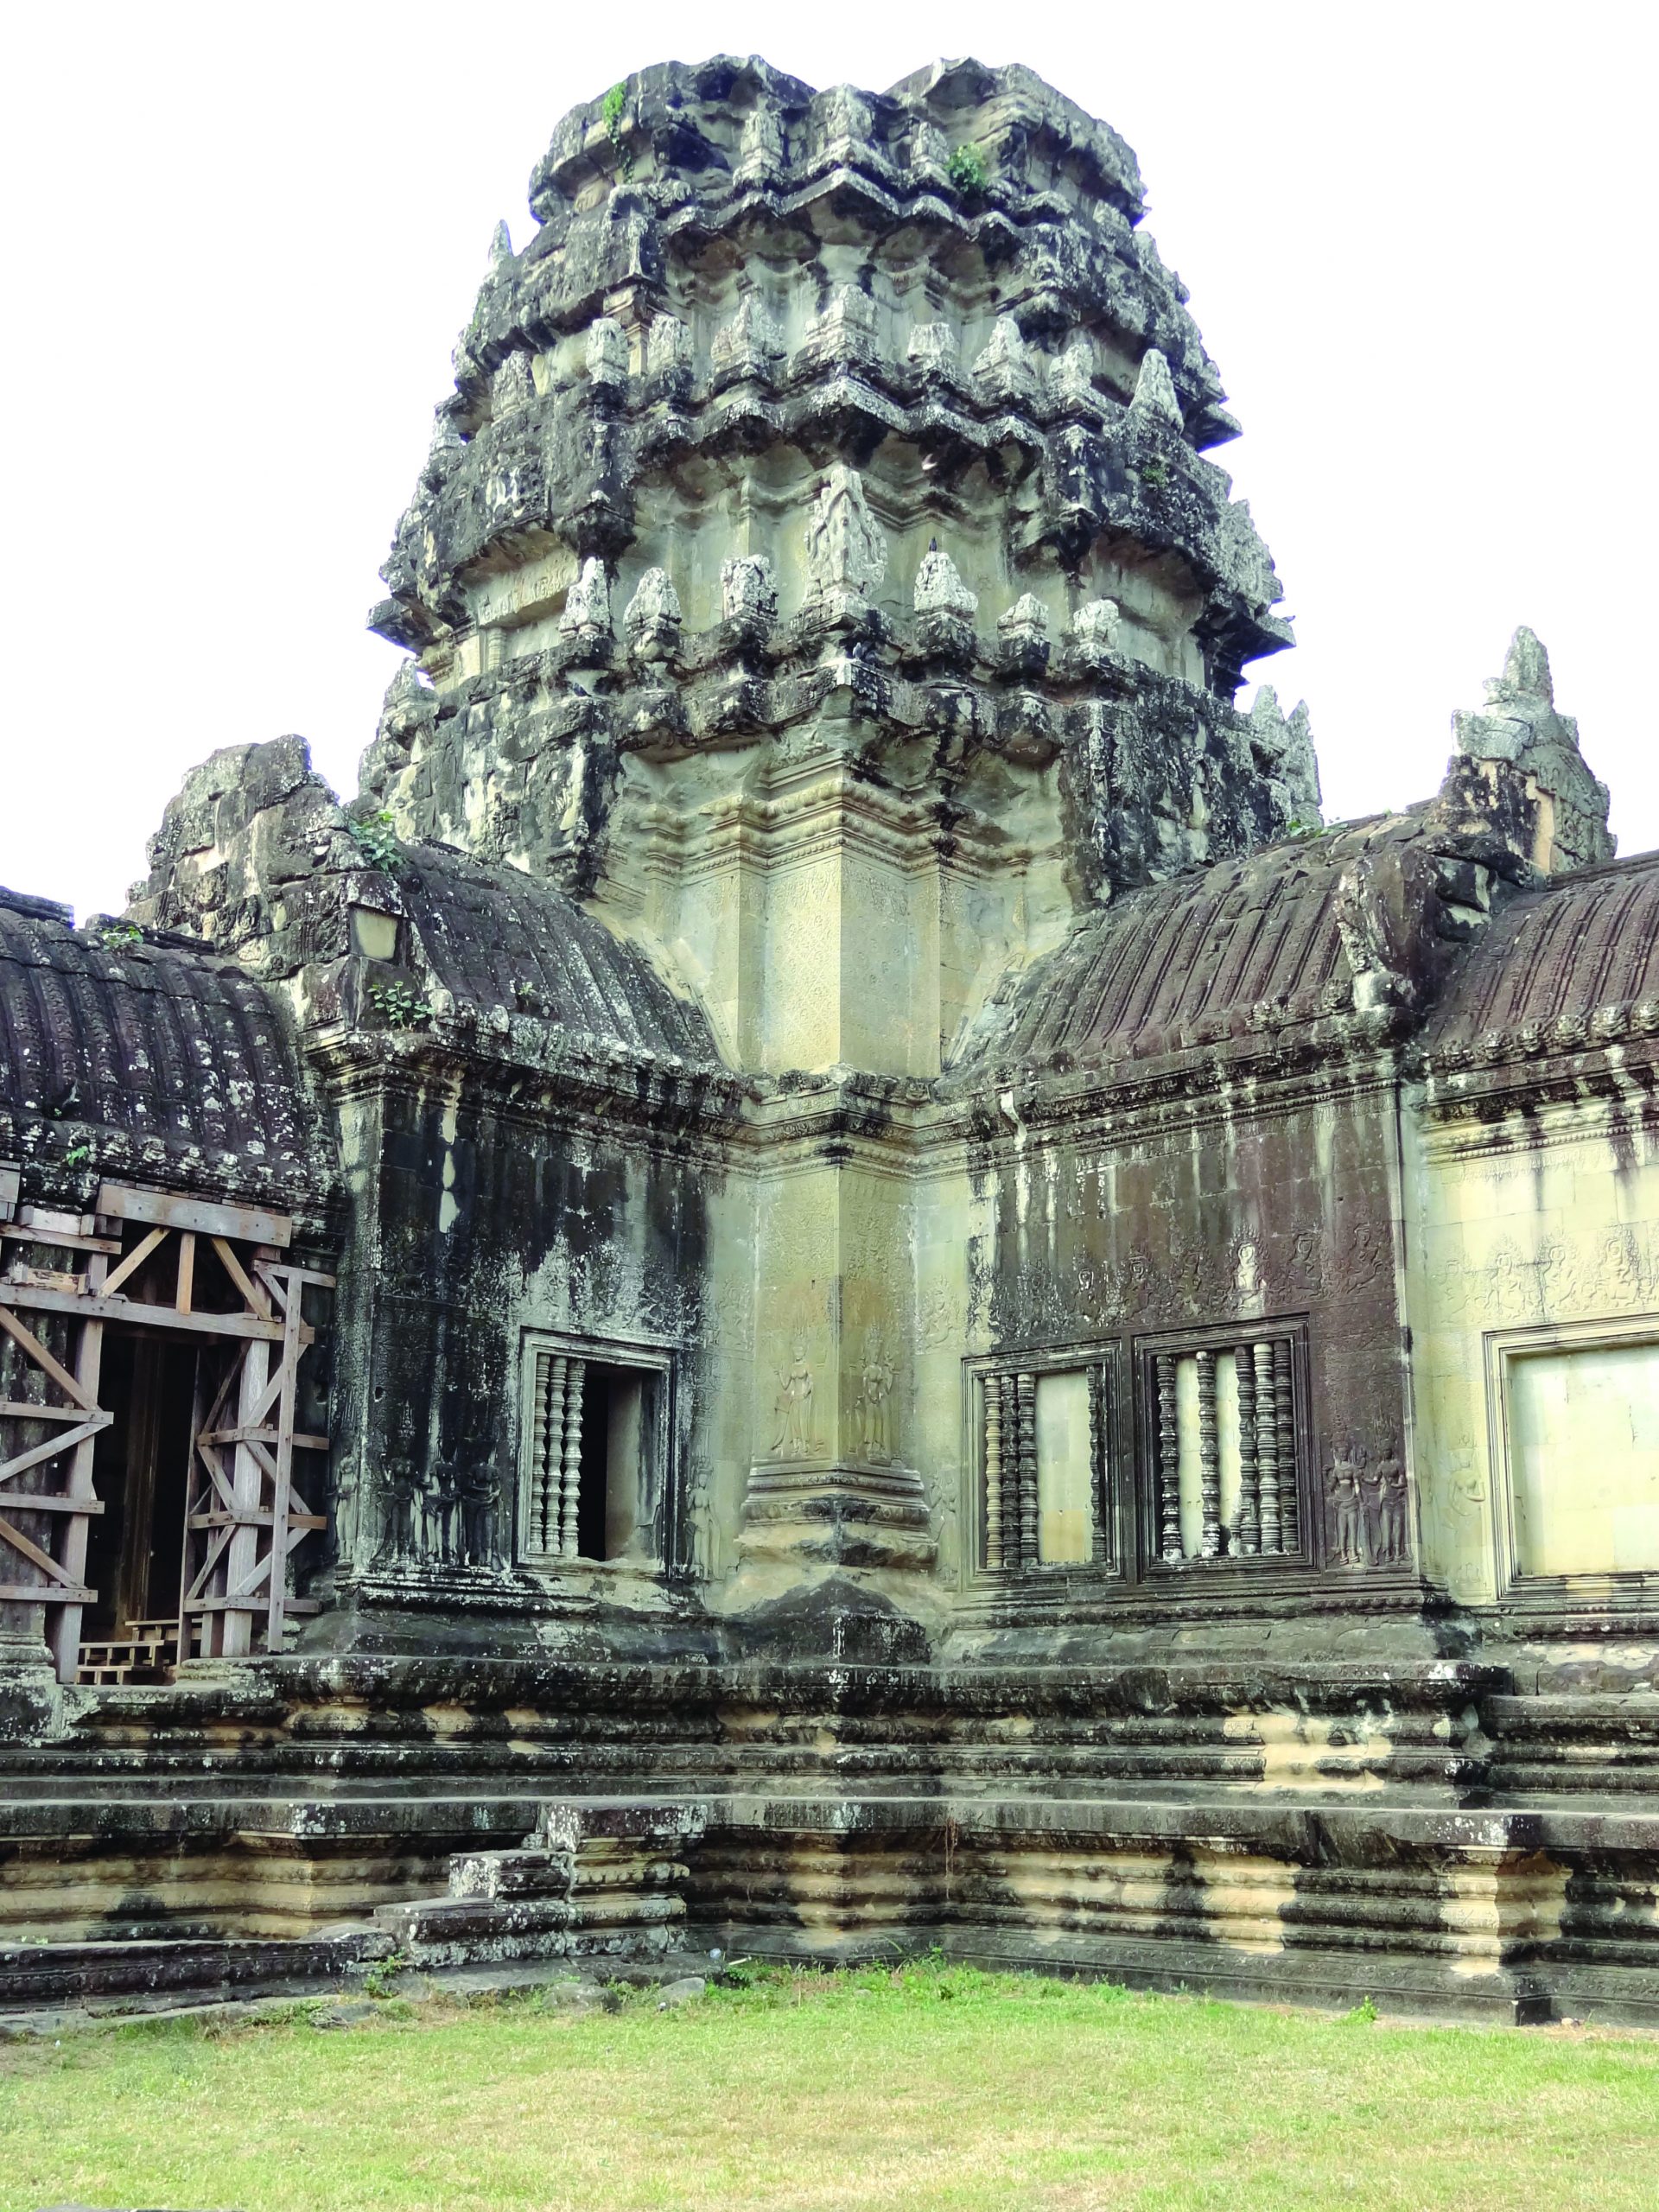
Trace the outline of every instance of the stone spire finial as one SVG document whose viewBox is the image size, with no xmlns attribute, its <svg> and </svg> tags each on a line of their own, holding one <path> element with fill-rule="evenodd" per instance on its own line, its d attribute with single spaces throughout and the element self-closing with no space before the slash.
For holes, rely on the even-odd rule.
<svg viewBox="0 0 1659 2212">
<path fill-rule="evenodd" d="M 494 227 L 490 242 L 489 263 L 493 271 L 512 259 L 513 251 L 509 228 L 505 219 L 499 220 Z"/>
<path fill-rule="evenodd" d="M 971 621 L 977 613 L 978 597 L 964 584 L 951 557 L 934 546 L 925 553 L 919 565 L 914 587 L 913 603 L 917 614 L 944 613 Z"/>
<path fill-rule="evenodd" d="M 631 654 L 640 661 L 660 661 L 671 658 L 679 640 L 683 609 L 668 571 L 658 566 L 645 570 L 624 612 L 624 631 Z"/>
<path fill-rule="evenodd" d="M 589 379 L 597 385 L 626 385 L 629 372 L 630 359 L 627 336 L 620 323 L 613 317 L 601 317 L 590 324 L 585 343 L 585 365 Z"/>
<path fill-rule="evenodd" d="M 1122 610 L 1115 601 L 1103 598 L 1086 602 L 1077 609 L 1071 624 L 1072 639 L 1088 658 L 1096 658 L 1117 652 Z"/>
<path fill-rule="evenodd" d="M 576 582 L 569 587 L 561 620 L 561 631 L 588 644 L 609 638 L 612 632 L 611 587 L 603 562 L 593 556 L 583 561 Z"/>
<path fill-rule="evenodd" d="M 1478 761 L 1510 763 L 1522 772 L 1532 793 L 1542 794 L 1549 804 L 1540 810 L 1532 859 L 1537 866 L 1554 874 L 1611 859 L 1616 844 L 1607 828 L 1610 798 L 1607 787 L 1594 777 L 1582 758 L 1576 721 L 1556 712 L 1548 652 L 1534 632 L 1523 626 L 1514 632 L 1501 676 L 1486 683 L 1484 709 L 1453 714 L 1453 732 L 1457 751 L 1448 772 L 1448 787 L 1458 773 L 1460 756 Z"/>
<path fill-rule="evenodd" d="M 1322 825 L 1322 794 L 1317 761 L 1311 734 L 1311 719 L 1306 702 L 1300 702 L 1288 717 L 1284 715 L 1273 686 L 1263 683 L 1259 689 L 1250 711 L 1250 745 L 1257 764 L 1268 778 L 1284 786 L 1292 820 L 1302 830 Z"/>
<path fill-rule="evenodd" d="M 957 335 L 950 325 L 942 321 L 912 326 L 907 342 L 907 358 L 917 365 L 924 376 L 954 380 L 959 369 L 959 348 Z"/>
<path fill-rule="evenodd" d="M 870 513 L 860 475 L 839 461 L 832 466 L 819 492 L 807 528 L 805 546 L 809 601 L 830 607 L 863 602 L 886 576 L 887 553 L 886 535 Z"/>
<path fill-rule="evenodd" d="M 972 364 L 975 381 L 986 396 L 994 400 L 1028 399 L 1034 391 L 1035 381 L 1029 355 L 1017 321 L 1009 314 L 995 318 L 988 343 Z"/>
<path fill-rule="evenodd" d="M 745 620 L 769 624 L 777 619 L 778 593 L 770 562 L 763 556 L 744 556 L 725 561 L 721 572 L 723 619 Z"/>
<path fill-rule="evenodd" d="M 753 290 L 745 294 L 732 321 L 715 334 L 711 345 L 711 359 L 716 370 L 735 366 L 742 374 L 768 378 L 785 347 L 782 336 L 761 296 Z"/>
<path fill-rule="evenodd" d="M 1184 420 L 1165 355 L 1156 348 L 1149 348 L 1141 359 L 1129 411 L 1131 417 L 1166 421 L 1178 429 L 1184 428 Z"/>
<path fill-rule="evenodd" d="M 1487 684 L 1489 703 L 1510 696 L 1541 700 L 1553 706 L 1554 699 L 1553 682 L 1548 651 L 1529 626 L 1518 626 L 1510 642 L 1501 677 Z"/>
</svg>

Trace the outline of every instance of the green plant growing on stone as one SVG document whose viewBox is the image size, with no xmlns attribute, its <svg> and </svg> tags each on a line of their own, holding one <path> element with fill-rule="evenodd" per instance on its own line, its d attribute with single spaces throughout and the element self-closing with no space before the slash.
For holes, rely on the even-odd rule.
<svg viewBox="0 0 1659 2212">
<path fill-rule="evenodd" d="M 82 1143 L 71 1147 L 64 1155 L 64 1166 L 71 1167 L 80 1166 L 92 1158 L 92 1148 L 90 1143 Z"/>
<path fill-rule="evenodd" d="M 399 980 L 389 983 L 370 985 L 367 997 L 389 1027 L 400 1030 L 423 1027 L 433 1019 L 435 1010 L 429 1001 Z"/>
<path fill-rule="evenodd" d="M 369 866 L 383 873 L 396 876 L 405 864 L 391 812 L 384 810 L 372 814 L 346 817 L 345 827 Z"/>
<path fill-rule="evenodd" d="M 115 951 L 143 942 L 141 929 L 129 922 L 118 921 L 107 924 L 99 932 L 101 943 L 106 950 Z"/>
<path fill-rule="evenodd" d="M 965 197 L 976 197 L 984 194 L 988 185 L 988 171 L 984 157 L 978 148 L 969 143 L 955 148 L 948 160 L 947 174 L 951 185 Z"/>
<path fill-rule="evenodd" d="M 1151 490 L 1162 490 L 1167 486 L 1170 478 L 1167 464 L 1160 458 L 1146 462 L 1138 471 L 1143 483 Z"/>
<path fill-rule="evenodd" d="M 365 1995 L 378 2001 L 383 2001 L 393 1996 L 396 1979 L 410 1964 L 408 1955 L 398 1949 L 366 1967 L 362 1980 Z"/>
<path fill-rule="evenodd" d="M 622 127 L 626 111 L 626 85 L 619 81 L 607 94 L 601 106 L 601 118 L 607 133 L 620 180 L 625 182 L 632 180 L 632 162 L 625 143 Z"/>
<path fill-rule="evenodd" d="M 1373 2025 L 1378 2018 L 1377 2009 L 1371 1996 L 1368 1994 L 1343 2017 L 1345 2024 Z"/>
</svg>

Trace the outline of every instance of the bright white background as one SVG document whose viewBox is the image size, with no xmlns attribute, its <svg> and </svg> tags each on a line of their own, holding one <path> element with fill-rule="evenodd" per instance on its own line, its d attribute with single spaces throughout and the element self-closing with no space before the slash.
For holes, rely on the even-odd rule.
<svg viewBox="0 0 1659 2212">
<path fill-rule="evenodd" d="M 1122 131 L 1140 155 L 1160 247 L 1180 272 L 1246 435 L 1220 451 L 1276 555 L 1301 647 L 1258 672 L 1312 706 L 1331 815 L 1347 816 L 1427 794 L 1443 771 L 1452 708 L 1477 703 L 1517 620 L 1542 634 L 1627 853 L 1659 843 L 1650 651 L 1659 498 L 1653 448 L 1653 10 L 1606 0 L 1281 4 L 887 7 L 515 3 L 153 4 L 17 9 L 0 51 L 0 298 L 7 482 L 0 568 L 11 642 L 0 698 L 0 880 L 92 907 L 118 905 L 181 772 L 218 746 L 297 730 L 346 793 L 397 656 L 361 627 L 393 524 L 412 486 L 499 215 L 523 243 L 526 176 L 562 111 L 650 61 L 753 50 L 809 81 L 881 87 L 944 52 L 1024 61 Z"/>
</svg>

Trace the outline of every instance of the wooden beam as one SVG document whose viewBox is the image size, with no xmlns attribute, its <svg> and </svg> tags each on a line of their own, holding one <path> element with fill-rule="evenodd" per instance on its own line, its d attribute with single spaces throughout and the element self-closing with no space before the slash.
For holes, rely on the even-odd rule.
<svg viewBox="0 0 1659 2212">
<path fill-rule="evenodd" d="M 104 1295 L 111 1295 L 142 1267 L 144 1262 L 159 1247 L 169 1232 L 165 1226 L 151 1229 L 109 1274 L 103 1287 Z"/>
<path fill-rule="evenodd" d="M 196 1241 L 195 1231 L 185 1230 L 181 1233 L 175 1304 L 180 1313 L 188 1314 L 192 1309 Z"/>
<path fill-rule="evenodd" d="M 86 1418 L 86 1410 L 79 1406 L 66 1407 L 40 1405 L 26 1401 L 0 1401 L 0 1418 L 54 1421 L 78 1422 Z"/>
<path fill-rule="evenodd" d="M 67 1313 L 87 1319 L 183 1330 L 197 1333 L 276 1342 L 283 1336 L 283 1325 L 250 1315 L 204 1313 L 181 1314 L 175 1308 L 118 1298 L 111 1299 L 20 1288 L 0 1282 L 0 1326 L 10 1326 L 5 1307 Z M 315 1332 L 306 1331 L 306 1342 L 311 1341 Z"/>
<path fill-rule="evenodd" d="M 263 1287 L 256 1285 L 248 1276 L 231 1244 L 226 1239 L 216 1237 L 213 1239 L 213 1247 L 226 1271 L 251 1308 L 263 1319 L 273 1319 L 270 1299 Z"/>
<path fill-rule="evenodd" d="M 118 1255 L 121 1249 L 120 1240 L 55 1230 L 44 1230 L 35 1227 L 27 1219 L 27 1209 L 25 1218 L 20 1222 L 0 1224 L 0 1240 L 45 1244 L 78 1250 Z"/>
<path fill-rule="evenodd" d="M 17 1603 L 87 1605 L 96 1602 L 97 1592 L 88 1587 L 64 1588 L 57 1586 L 28 1585 L 0 1583 L 0 1602 Z"/>
<path fill-rule="evenodd" d="M 48 1602 L 60 1603 L 64 1588 L 80 1586 L 80 1575 L 71 1572 L 3 1518 L 0 1518 L 0 1541 L 10 1545 L 21 1555 L 52 1578 L 52 1585 L 47 1588 Z"/>
<path fill-rule="evenodd" d="M 102 1516 L 106 1510 L 105 1503 L 97 1499 L 78 1499 L 43 1494 L 20 1494 L 7 1497 L 0 1501 L 7 1513 L 18 1511 Z"/>
<path fill-rule="evenodd" d="M 192 1528 L 249 1527 L 269 1529 L 274 1526 L 270 1510 L 249 1511 L 227 1510 L 192 1514 L 189 1518 Z M 304 1530 L 325 1529 L 327 1525 L 326 1516 L 290 1513 L 288 1516 L 288 1528 Z"/>
<path fill-rule="evenodd" d="M 112 1415 L 106 1411 L 96 1416 L 86 1419 L 79 1427 L 50 1439 L 37 1446 L 0 1465 L 0 1483 L 6 1483 L 22 1472 L 67 1450 L 79 1446 L 111 1424 Z"/>
<path fill-rule="evenodd" d="M 158 1224 L 169 1228 L 285 1248 L 292 1242 L 293 1218 L 269 1211 L 205 1201 L 167 1192 L 105 1183 L 99 1187 L 96 1205 L 98 1214 L 133 1221 Z"/>
<path fill-rule="evenodd" d="M 0 1284 L 0 1325 L 44 1371 L 63 1389 L 84 1414 L 98 1411 L 94 1400 L 86 1396 L 76 1379 L 13 1313 L 8 1311 L 7 1287 Z M 52 1299 L 55 1305 L 46 1310 L 79 1310 L 83 1302 L 79 1297 L 60 1301 L 56 1294 L 34 1293 L 16 1301 L 36 1306 L 41 1299 Z"/>
</svg>

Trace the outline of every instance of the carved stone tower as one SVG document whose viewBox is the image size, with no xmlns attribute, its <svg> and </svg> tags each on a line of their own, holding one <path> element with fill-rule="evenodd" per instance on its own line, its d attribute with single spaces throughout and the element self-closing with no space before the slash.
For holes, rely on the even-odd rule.
<svg viewBox="0 0 1659 2212">
<path fill-rule="evenodd" d="M 651 69 L 563 123 L 531 182 L 537 232 L 518 253 L 500 229 L 416 497 L 398 530 L 374 626 L 416 656 L 393 683 L 363 781 L 403 833 L 556 880 L 702 1008 L 726 1061 L 783 1093 L 753 1223 L 754 1424 L 747 1548 L 911 1568 L 932 1554 L 920 1482 L 906 1464 L 914 1284 L 909 1173 L 874 1130 L 902 1096 L 912 1113 L 991 992 L 1120 890 L 1247 850 L 1318 816 L 1318 785 L 1304 723 L 1232 708 L 1243 664 L 1289 642 L 1270 557 L 1206 449 L 1236 432 L 1176 280 L 1141 230 L 1141 180 L 1124 143 L 1023 69 L 941 64 L 876 97 L 843 86 L 818 94 L 753 60 Z M 859 1131 L 829 1142 L 826 1102 L 886 1078 Z"/>
</svg>

